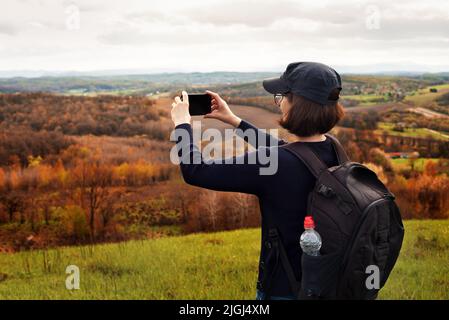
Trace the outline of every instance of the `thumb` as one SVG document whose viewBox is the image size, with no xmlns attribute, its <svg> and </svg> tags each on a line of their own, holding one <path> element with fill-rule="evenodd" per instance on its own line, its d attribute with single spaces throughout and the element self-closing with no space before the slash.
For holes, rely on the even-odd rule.
<svg viewBox="0 0 449 320">
<path fill-rule="evenodd" d="M 216 118 L 214 110 L 214 111 L 211 112 L 204 115 L 204 118 Z"/>
<path fill-rule="evenodd" d="M 182 92 L 183 102 L 185 102 L 189 103 L 188 95 L 186 91 L 183 90 Z"/>
</svg>

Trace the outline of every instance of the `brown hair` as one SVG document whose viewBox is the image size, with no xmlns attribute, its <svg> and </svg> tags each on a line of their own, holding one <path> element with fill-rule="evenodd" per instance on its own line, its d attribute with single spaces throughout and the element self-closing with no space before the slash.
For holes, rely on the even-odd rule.
<svg viewBox="0 0 449 320">
<path fill-rule="evenodd" d="M 287 92 L 286 97 L 291 105 L 291 107 L 283 119 L 278 120 L 279 125 L 287 130 L 291 133 L 301 137 L 306 137 L 318 134 L 324 134 L 331 130 L 343 117 L 345 113 L 341 104 L 337 101 L 322 105 L 314 102 L 302 96 Z M 336 100 L 339 94 L 339 90 L 334 90 L 329 97 L 330 100 Z"/>
</svg>

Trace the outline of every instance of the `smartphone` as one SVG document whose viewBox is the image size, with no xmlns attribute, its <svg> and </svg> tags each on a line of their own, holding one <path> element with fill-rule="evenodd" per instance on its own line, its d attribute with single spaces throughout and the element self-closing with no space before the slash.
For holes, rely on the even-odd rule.
<svg viewBox="0 0 449 320">
<path fill-rule="evenodd" d="M 204 115 L 209 113 L 212 111 L 211 108 L 212 103 L 210 94 L 188 94 L 189 106 L 189 111 L 190 115 L 194 116 L 195 115 Z M 181 96 L 180 95 L 182 101 L 182 94 Z"/>
</svg>

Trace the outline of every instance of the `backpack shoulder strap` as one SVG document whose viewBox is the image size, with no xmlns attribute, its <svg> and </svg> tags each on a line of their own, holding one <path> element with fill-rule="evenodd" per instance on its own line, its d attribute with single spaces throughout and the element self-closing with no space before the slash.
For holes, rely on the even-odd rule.
<svg viewBox="0 0 449 320">
<path fill-rule="evenodd" d="M 321 185 L 317 191 L 320 193 L 327 193 L 327 187 L 331 187 L 335 191 L 339 190 L 339 193 L 332 192 L 337 196 L 339 206 L 347 215 L 352 211 L 352 207 L 347 204 L 353 204 L 354 201 L 349 191 L 344 187 L 340 187 L 341 185 L 336 177 L 331 174 L 326 164 L 313 152 L 311 148 L 306 145 L 306 143 L 294 142 L 279 147 L 284 148 L 292 153 L 303 162 L 316 179 L 318 179 L 322 173 L 325 177 L 326 185 Z"/>
<path fill-rule="evenodd" d="M 286 149 L 298 157 L 306 166 L 316 179 L 322 171 L 328 169 L 327 165 L 323 163 L 321 159 L 316 155 L 310 147 L 308 147 L 306 143 L 294 142 L 286 144 L 279 146 Z M 336 137 L 330 134 L 326 133 L 325 136 L 331 140 L 333 148 L 337 156 L 338 162 L 340 165 L 350 160 L 341 144 Z"/>
<path fill-rule="evenodd" d="M 269 298 L 271 296 L 271 292 L 273 283 L 273 277 L 279 265 L 279 258 L 283 268 L 286 273 L 291 289 L 295 297 L 298 298 L 300 294 L 301 284 L 296 278 L 283 243 L 277 228 L 268 217 L 268 225 L 269 229 L 268 240 L 265 244 L 267 246 L 267 250 L 269 250 L 269 255 L 275 255 L 275 260 L 274 265 L 269 275 L 265 273 L 262 283 L 265 295 Z M 269 272 L 266 268 L 264 272 Z"/>
<path fill-rule="evenodd" d="M 339 141 L 336 137 L 328 133 L 327 133 L 324 135 L 332 141 L 332 144 L 337 155 L 338 161 L 339 164 L 343 164 L 346 162 L 350 161 L 348 156 L 343 147 Z"/>
<path fill-rule="evenodd" d="M 284 148 L 300 159 L 306 166 L 316 179 L 319 177 L 320 173 L 328 168 L 316 154 L 312 151 L 310 147 L 309 147 L 303 143 L 299 142 L 293 142 L 280 146 L 280 147 Z"/>
</svg>

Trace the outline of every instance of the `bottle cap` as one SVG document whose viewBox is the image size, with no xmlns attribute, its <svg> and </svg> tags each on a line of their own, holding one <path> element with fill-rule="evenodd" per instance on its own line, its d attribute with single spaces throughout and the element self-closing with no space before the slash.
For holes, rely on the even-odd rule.
<svg viewBox="0 0 449 320">
<path fill-rule="evenodd" d="M 306 216 L 304 222 L 304 228 L 307 229 L 315 228 L 315 224 L 312 216 L 308 215 L 310 216 Z"/>
</svg>

